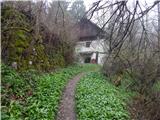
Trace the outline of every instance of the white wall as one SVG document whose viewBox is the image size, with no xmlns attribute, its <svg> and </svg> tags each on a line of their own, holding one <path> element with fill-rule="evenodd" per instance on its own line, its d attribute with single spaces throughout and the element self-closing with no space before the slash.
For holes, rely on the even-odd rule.
<svg viewBox="0 0 160 120">
<path fill-rule="evenodd" d="M 100 54 L 99 52 L 98 59 L 98 64 L 103 65 L 106 54 Z"/>
<path fill-rule="evenodd" d="M 104 52 L 104 40 L 102 39 L 99 40 L 96 40 L 92 41 L 90 47 L 88 47 L 90 48 L 86 47 L 86 42 L 88 41 L 83 41 L 77 42 L 76 48 L 76 52 L 83 52 L 92 51 L 97 52 L 95 51 Z"/>
<path fill-rule="evenodd" d="M 77 42 L 76 49 L 75 47 L 76 54 L 83 53 L 81 54 L 86 53 L 98 52 L 96 51 L 100 52 L 98 56 L 98 64 L 103 64 L 104 60 L 104 57 L 107 56 L 103 53 L 107 51 L 105 51 L 104 43 L 104 39 L 100 39 L 92 41 L 90 47 L 86 47 L 86 42 L 89 42 L 87 41 L 83 41 Z M 79 59 L 79 60 L 82 64 L 84 61 L 84 57 L 83 59 L 81 55 Z M 96 54 L 92 54 L 91 57 L 91 59 L 95 59 L 96 58 Z"/>
</svg>

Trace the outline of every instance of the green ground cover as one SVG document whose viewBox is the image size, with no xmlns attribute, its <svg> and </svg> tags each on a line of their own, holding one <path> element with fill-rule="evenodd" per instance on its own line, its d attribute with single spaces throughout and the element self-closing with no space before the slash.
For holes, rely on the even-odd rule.
<svg viewBox="0 0 160 120">
<path fill-rule="evenodd" d="M 1 105 L 2 107 L 1 112 L 1 116 L 3 120 L 50 120 L 55 118 L 58 107 L 59 101 L 61 97 L 63 89 L 66 84 L 72 77 L 81 72 L 83 72 L 96 69 L 96 65 L 89 65 L 91 64 L 83 66 L 84 65 L 79 65 L 73 66 L 58 70 L 57 72 L 41 74 L 37 72 L 32 70 L 22 73 L 18 73 L 14 70 L 4 65 L 1 66 L 2 84 L 1 91 L 2 97 L 2 101 Z"/>
<path fill-rule="evenodd" d="M 156 91 L 160 91 L 160 81 L 158 81 L 153 87 L 154 90 Z"/>
<path fill-rule="evenodd" d="M 76 102 L 77 116 L 78 120 L 128 120 L 129 118 L 129 114 L 127 110 L 127 102 L 130 98 L 132 95 L 132 93 L 128 92 L 121 88 L 116 88 L 115 86 L 108 82 L 106 80 L 102 74 L 95 72 L 91 72 L 86 76 L 81 79 L 77 86 L 76 93 Z"/>
</svg>

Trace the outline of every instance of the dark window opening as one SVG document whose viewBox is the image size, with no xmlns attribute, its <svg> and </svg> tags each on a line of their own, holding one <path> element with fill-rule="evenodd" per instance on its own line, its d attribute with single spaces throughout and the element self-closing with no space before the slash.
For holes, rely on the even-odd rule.
<svg viewBox="0 0 160 120">
<path fill-rule="evenodd" d="M 91 59 L 91 57 L 87 57 L 84 62 L 86 63 L 90 63 Z"/>
<path fill-rule="evenodd" d="M 90 47 L 91 42 L 86 42 L 86 47 Z"/>
</svg>

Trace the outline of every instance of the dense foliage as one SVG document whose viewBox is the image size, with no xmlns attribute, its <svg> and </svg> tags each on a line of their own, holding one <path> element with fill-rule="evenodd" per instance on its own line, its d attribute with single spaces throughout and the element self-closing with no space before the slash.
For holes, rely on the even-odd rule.
<svg viewBox="0 0 160 120">
<path fill-rule="evenodd" d="M 58 108 L 58 104 L 64 87 L 68 80 L 74 75 L 78 73 L 83 71 L 87 71 L 90 69 L 94 69 L 95 67 L 94 65 L 82 66 L 81 65 L 73 66 L 59 70 L 58 71 L 54 73 L 42 74 L 35 72 L 37 71 L 30 70 L 30 71 L 19 74 L 17 72 L 10 68 L 4 65 L 2 65 L 2 115 L 2 119 L 5 120 L 12 119 L 10 120 L 27 119 L 31 120 L 45 119 L 49 120 L 50 119 L 54 119 Z"/>
<path fill-rule="evenodd" d="M 154 89 L 158 90 L 159 92 L 160 90 L 160 82 L 157 82 L 157 84 L 155 84 Z"/>
<path fill-rule="evenodd" d="M 32 34 L 30 33 L 31 29 L 31 27 L 26 16 L 15 9 L 12 8 L 8 6 L 4 6 L 6 7 L 2 7 L 2 60 L 6 63 L 11 65 L 13 61 L 14 62 L 16 62 L 20 65 L 18 66 L 24 68 L 29 65 L 29 58 L 30 60 L 33 56 L 31 55 L 32 48 L 29 46 L 33 38 Z M 29 52 L 25 51 L 30 49 L 31 49 Z M 26 52 L 28 53 L 25 53 Z"/>
<path fill-rule="evenodd" d="M 90 119 L 103 120 L 113 120 L 111 119 L 118 120 L 127 120 L 129 119 L 129 115 L 127 110 L 126 109 L 126 103 L 132 94 L 131 93 L 127 93 L 122 89 L 117 88 L 113 85 L 107 82 L 106 81 L 104 77 L 104 76 L 99 73 L 97 73 L 93 72 L 82 78 L 77 87 L 76 101 L 77 109 L 78 116 L 77 116 L 79 120 Z"/>
<path fill-rule="evenodd" d="M 45 3 L 42 1 L 38 2 L 26 1 L 14 1 L 16 2 L 8 1 L 4 1 L 2 4 L 2 20 L 1 18 L 2 24 L 2 61 L 6 64 L 15 68 L 20 71 L 24 71 L 30 69 L 35 69 L 41 71 L 49 71 L 60 67 L 64 67 L 73 63 L 74 61 L 73 54 L 74 56 L 74 46 L 76 40 L 71 38 L 72 35 L 70 34 L 71 30 L 69 30 L 70 26 L 69 20 L 70 21 L 68 13 L 67 8 L 63 8 L 64 15 L 62 18 L 62 12 L 55 12 L 60 9 L 56 7 L 59 5 L 56 1 L 52 3 L 53 5 L 49 7 L 45 8 Z M 61 5 L 66 4 L 62 2 Z M 55 22 L 56 19 L 59 22 Z M 65 23 L 63 22 L 65 18 Z M 45 10 L 48 9 L 48 12 Z"/>
</svg>

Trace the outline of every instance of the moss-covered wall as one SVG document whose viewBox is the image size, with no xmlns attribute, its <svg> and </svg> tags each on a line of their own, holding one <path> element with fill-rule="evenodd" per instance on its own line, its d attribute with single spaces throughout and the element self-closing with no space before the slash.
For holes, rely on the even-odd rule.
<svg viewBox="0 0 160 120">
<path fill-rule="evenodd" d="M 6 64 L 12 66 L 13 62 L 17 64 L 17 68 L 15 68 L 19 71 L 23 71 L 29 69 L 36 69 L 42 71 L 48 71 L 58 67 L 63 67 L 69 64 L 68 59 L 69 56 L 73 56 L 68 54 L 68 51 L 71 51 L 72 54 L 71 48 L 73 48 L 69 46 L 68 43 L 58 41 L 58 44 L 54 44 L 48 45 L 50 44 L 45 41 L 47 39 L 47 35 L 43 34 L 46 32 L 44 30 L 40 32 L 38 36 L 35 35 L 35 26 L 33 25 L 35 22 L 33 18 L 32 23 L 25 14 L 19 11 L 12 7 L 3 4 L 2 9 L 2 20 L 1 18 L 2 24 L 2 61 Z M 60 35 L 59 37 L 58 35 L 59 39 L 61 39 Z M 50 52 L 46 52 L 49 50 L 50 48 Z"/>
</svg>

